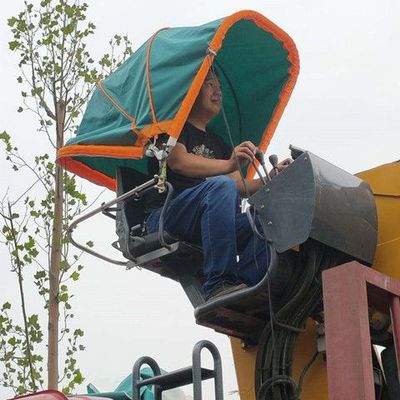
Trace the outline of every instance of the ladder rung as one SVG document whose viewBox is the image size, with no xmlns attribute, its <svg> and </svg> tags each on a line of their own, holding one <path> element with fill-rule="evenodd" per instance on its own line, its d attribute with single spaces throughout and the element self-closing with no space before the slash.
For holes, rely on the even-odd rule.
<svg viewBox="0 0 400 400">
<path fill-rule="evenodd" d="M 141 380 L 137 382 L 137 386 L 140 387 L 153 384 L 161 386 L 163 390 L 167 390 L 175 388 L 193 383 L 192 367 L 191 366 L 184 368 L 161 375 Z M 206 380 L 215 377 L 214 371 L 205 368 L 201 368 L 201 374 L 202 380 Z"/>
</svg>

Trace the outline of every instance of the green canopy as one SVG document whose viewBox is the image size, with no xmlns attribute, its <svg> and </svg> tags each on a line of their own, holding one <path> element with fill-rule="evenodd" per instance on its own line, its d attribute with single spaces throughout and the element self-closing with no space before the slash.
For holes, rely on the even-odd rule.
<svg viewBox="0 0 400 400">
<path fill-rule="evenodd" d="M 223 104 L 234 144 L 250 139 L 265 152 L 295 85 L 299 69 L 298 54 L 294 43 L 286 33 L 262 15 L 253 11 L 241 11 L 227 17 L 196 27 L 169 28 L 158 31 L 105 80 L 99 83 L 89 103 L 76 136 L 58 151 L 57 161 L 67 169 L 95 183 L 115 190 L 115 169 L 119 166 L 128 166 L 142 173 L 147 173 L 144 157 L 144 147 L 150 139 L 164 132 L 177 139 L 212 63 L 217 72 L 222 86 Z M 222 116 L 217 116 L 210 124 L 209 129 L 223 137 L 227 135 L 227 129 Z"/>
</svg>

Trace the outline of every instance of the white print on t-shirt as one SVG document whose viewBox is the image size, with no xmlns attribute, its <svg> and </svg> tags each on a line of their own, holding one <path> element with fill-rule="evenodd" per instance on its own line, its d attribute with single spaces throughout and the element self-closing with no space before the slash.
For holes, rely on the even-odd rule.
<svg viewBox="0 0 400 400">
<path fill-rule="evenodd" d="M 193 147 L 192 152 L 192 153 L 198 156 L 201 156 L 208 159 L 215 159 L 215 156 L 214 151 L 208 148 L 203 144 Z"/>
</svg>

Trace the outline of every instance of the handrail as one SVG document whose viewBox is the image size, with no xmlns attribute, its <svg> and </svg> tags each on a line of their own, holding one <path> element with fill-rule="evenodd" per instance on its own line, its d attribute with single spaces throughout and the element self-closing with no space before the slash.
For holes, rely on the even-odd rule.
<svg viewBox="0 0 400 400">
<path fill-rule="evenodd" d="M 202 377 L 201 356 L 201 352 L 203 348 L 207 348 L 211 354 L 213 359 L 214 365 L 214 371 L 213 369 L 215 400 L 223 400 L 223 387 L 222 364 L 221 357 L 219 352 L 216 346 L 211 342 L 207 340 L 201 340 L 195 344 L 192 354 L 192 365 L 193 387 L 193 400 L 202 400 Z"/>
<path fill-rule="evenodd" d="M 79 249 L 87 253 L 99 258 L 103 260 L 114 264 L 128 267 L 131 261 L 126 261 L 116 260 L 103 255 L 80 243 L 73 239 L 72 234 L 77 225 L 82 222 L 92 217 L 97 214 L 106 210 L 110 207 L 117 203 L 127 199 L 139 193 L 144 190 L 156 185 L 158 177 L 156 175 L 154 178 L 136 187 L 116 198 L 106 203 L 104 203 L 99 207 L 92 211 L 78 218 L 72 222 L 67 231 L 67 236 L 71 243 Z"/>
<path fill-rule="evenodd" d="M 157 362 L 152 358 L 148 356 L 143 356 L 136 361 L 133 367 L 132 374 L 132 400 L 141 400 L 140 392 L 141 374 L 140 376 L 141 367 L 144 365 L 148 365 L 152 372 L 154 377 L 161 376 L 161 370 Z M 162 400 L 162 387 L 159 385 L 154 385 L 154 390 L 153 394 L 155 400 Z"/>
</svg>

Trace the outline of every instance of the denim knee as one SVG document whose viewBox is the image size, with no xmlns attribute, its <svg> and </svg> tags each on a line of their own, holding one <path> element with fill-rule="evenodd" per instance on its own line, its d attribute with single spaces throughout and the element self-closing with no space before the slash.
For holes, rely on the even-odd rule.
<svg viewBox="0 0 400 400">
<path fill-rule="evenodd" d="M 217 176 L 210 178 L 207 179 L 207 181 L 213 188 L 214 189 L 220 190 L 226 192 L 231 192 L 235 193 L 238 192 L 238 189 L 235 181 L 231 178 L 225 175 L 220 175 L 222 176 Z"/>
</svg>

